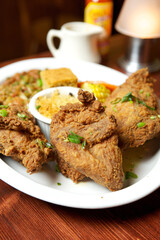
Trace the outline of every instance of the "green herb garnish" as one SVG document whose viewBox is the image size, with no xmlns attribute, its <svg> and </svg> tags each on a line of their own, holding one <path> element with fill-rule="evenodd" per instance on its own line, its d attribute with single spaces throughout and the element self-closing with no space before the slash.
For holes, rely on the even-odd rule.
<svg viewBox="0 0 160 240">
<path fill-rule="evenodd" d="M 69 142 L 69 139 L 67 138 L 63 140 L 65 142 Z"/>
<path fill-rule="evenodd" d="M 148 91 L 145 98 L 146 100 L 150 95 L 150 93 Z"/>
<path fill-rule="evenodd" d="M 136 174 L 132 172 L 127 171 L 126 173 L 125 171 L 125 179 L 133 178 L 136 179 L 138 178 L 137 174 Z"/>
<path fill-rule="evenodd" d="M 39 87 L 42 87 L 43 85 L 42 79 L 37 79 L 37 83 Z"/>
<path fill-rule="evenodd" d="M 0 112 L 0 116 L 5 117 L 7 116 L 7 111 L 5 109 L 1 109 Z"/>
<path fill-rule="evenodd" d="M 71 131 L 69 132 L 72 133 L 68 135 L 68 140 L 73 143 L 80 144 L 82 139 L 84 138 L 76 134 Z"/>
<path fill-rule="evenodd" d="M 154 106 L 153 108 L 147 105 L 145 102 L 134 96 L 133 96 L 131 92 L 130 92 L 123 97 L 121 102 L 123 103 L 124 102 L 136 100 L 137 103 L 140 104 L 141 104 L 148 108 L 152 110 L 155 110 Z"/>
<path fill-rule="evenodd" d="M 49 142 L 45 143 L 46 142 L 39 140 L 41 139 L 36 138 L 38 139 L 35 140 L 36 144 L 37 142 L 41 149 L 43 149 L 45 147 L 53 149 L 53 145 L 50 143 Z"/>
<path fill-rule="evenodd" d="M 70 142 L 78 144 L 82 143 L 82 149 L 85 149 L 86 145 L 86 140 L 82 141 L 84 138 L 78 135 L 71 131 L 69 132 L 72 134 L 69 134 L 67 140 L 65 139 L 64 141 L 67 142 L 68 139 L 69 143 Z"/>
<path fill-rule="evenodd" d="M 57 185 L 61 186 L 60 185 L 62 184 L 58 182 L 57 181 Z"/>
<path fill-rule="evenodd" d="M 0 108 L 6 108 L 6 109 L 10 106 L 6 105 L 0 105 Z"/>
<path fill-rule="evenodd" d="M 116 98 L 115 100 L 111 101 L 111 104 L 115 104 L 114 105 L 120 102 L 121 100 L 121 98 Z"/>
<path fill-rule="evenodd" d="M 144 92 L 144 90 L 142 88 L 139 92 L 140 94 Z"/>
<path fill-rule="evenodd" d="M 151 116 L 150 119 L 154 120 L 155 118 L 156 120 L 156 116 Z"/>
<path fill-rule="evenodd" d="M 148 108 L 152 110 L 155 110 L 154 106 L 153 108 L 149 106 L 144 102 L 138 98 L 136 98 L 137 103 L 140 104 L 141 104 Z"/>
<path fill-rule="evenodd" d="M 56 168 L 56 172 L 60 173 L 61 172 L 57 163 Z"/>
<path fill-rule="evenodd" d="M 117 108 L 116 110 L 115 105 L 113 105 L 112 109 L 116 112 L 117 112 Z"/>
<path fill-rule="evenodd" d="M 41 150 L 42 148 L 43 150 L 43 146 L 44 142 L 39 139 L 34 140 L 36 141 L 36 144 L 37 142 Z"/>
<path fill-rule="evenodd" d="M 45 146 L 48 148 L 49 148 L 53 149 L 53 145 L 51 143 L 47 142 L 46 144 L 45 142 Z"/>
<path fill-rule="evenodd" d="M 26 118 L 30 118 L 28 116 L 22 113 L 17 113 L 17 116 L 23 120 L 26 120 Z"/>
<path fill-rule="evenodd" d="M 82 149 L 85 149 L 86 145 L 86 141 L 83 141 L 82 144 Z"/>
<path fill-rule="evenodd" d="M 146 125 L 145 124 L 144 122 L 139 122 L 138 124 L 137 122 L 137 127 L 140 128 Z"/>
<path fill-rule="evenodd" d="M 37 111 L 41 106 L 39 105 L 37 105 L 36 107 Z"/>
<path fill-rule="evenodd" d="M 121 102 L 123 103 L 124 102 L 129 101 L 133 101 L 133 96 L 135 98 L 130 91 L 128 94 L 127 94 L 123 97 Z"/>
</svg>

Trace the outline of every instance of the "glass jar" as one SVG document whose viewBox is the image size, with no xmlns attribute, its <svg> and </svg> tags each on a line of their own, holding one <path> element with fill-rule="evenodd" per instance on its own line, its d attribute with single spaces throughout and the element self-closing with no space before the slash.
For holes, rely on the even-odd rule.
<svg viewBox="0 0 160 240">
<path fill-rule="evenodd" d="M 99 41 L 99 49 L 102 56 L 107 55 L 107 54 L 109 50 L 109 38 L 111 34 L 112 30 L 112 26 L 113 10 L 113 0 L 86 0 L 85 3 L 84 17 L 84 21 L 88 23 L 97 25 L 103 27 L 105 31 L 105 34 L 102 36 L 101 37 Z"/>
</svg>

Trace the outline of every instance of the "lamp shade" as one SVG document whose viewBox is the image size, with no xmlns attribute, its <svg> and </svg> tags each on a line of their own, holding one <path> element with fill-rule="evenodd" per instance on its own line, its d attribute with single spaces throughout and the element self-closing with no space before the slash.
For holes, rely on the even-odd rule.
<svg viewBox="0 0 160 240">
<path fill-rule="evenodd" d="M 121 33 L 128 36 L 138 38 L 159 38 L 160 36 L 160 0 L 125 0 L 124 4 L 123 5 L 118 18 L 115 25 L 116 30 Z"/>
</svg>

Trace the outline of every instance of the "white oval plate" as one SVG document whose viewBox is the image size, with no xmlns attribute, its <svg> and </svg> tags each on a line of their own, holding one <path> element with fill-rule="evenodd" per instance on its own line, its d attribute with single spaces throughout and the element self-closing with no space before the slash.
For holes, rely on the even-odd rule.
<svg viewBox="0 0 160 240">
<path fill-rule="evenodd" d="M 59 205 L 78 208 L 91 209 L 96 209 L 113 207 L 123 205 L 138 200 L 156 190 L 160 185 L 160 176 L 159 172 L 160 166 L 160 153 L 158 140 L 154 139 L 135 151 L 134 149 L 133 149 L 124 155 L 129 156 L 131 163 L 135 163 L 134 172 L 138 175 L 138 179 L 130 179 L 125 182 L 125 186 L 123 189 L 116 192 L 111 192 L 105 188 L 91 181 L 83 182 L 75 184 L 69 179 L 65 178 L 62 174 L 56 172 L 54 162 L 49 163 L 42 171 L 30 175 L 26 173 L 26 169 L 20 164 L 10 158 L 1 155 L 0 164 L 0 179 L 17 189 L 27 194 L 42 200 Z M 58 68 L 61 67 L 69 67 L 74 73 L 78 77 L 79 81 L 94 80 L 98 80 L 105 81 L 111 84 L 119 85 L 123 83 L 127 77 L 127 76 L 119 72 L 101 65 L 80 61 L 62 61 L 52 58 L 42 58 L 38 59 L 25 60 L 11 64 L 0 69 L 0 82 L 4 81 L 7 77 L 11 77 L 14 73 L 26 71 L 33 69 Z M 61 185 L 57 185 L 57 183 L 61 183 Z"/>
</svg>

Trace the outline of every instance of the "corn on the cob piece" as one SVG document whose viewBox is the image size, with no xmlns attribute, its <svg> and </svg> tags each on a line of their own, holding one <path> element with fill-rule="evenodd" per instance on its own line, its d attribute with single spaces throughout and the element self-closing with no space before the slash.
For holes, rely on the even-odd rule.
<svg viewBox="0 0 160 240">
<path fill-rule="evenodd" d="M 90 92 L 94 93 L 95 97 L 101 102 L 103 103 L 108 96 L 109 96 L 111 92 L 109 88 L 108 90 L 103 84 L 92 83 L 86 82 L 82 84 L 81 87 L 81 88 Z"/>
</svg>

